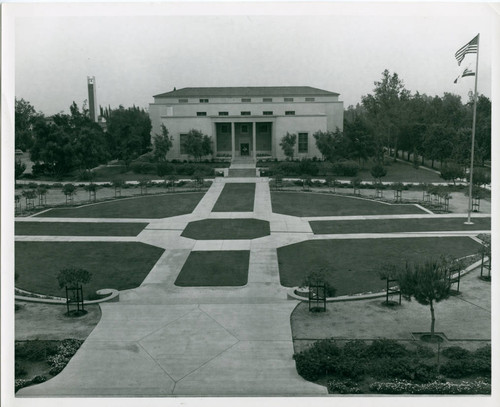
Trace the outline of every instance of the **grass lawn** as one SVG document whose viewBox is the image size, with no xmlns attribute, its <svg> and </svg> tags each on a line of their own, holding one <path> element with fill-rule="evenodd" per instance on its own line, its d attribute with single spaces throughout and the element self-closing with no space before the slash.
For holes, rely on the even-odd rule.
<svg viewBox="0 0 500 407">
<path fill-rule="evenodd" d="M 268 235 L 270 234 L 270 229 L 269 222 L 256 219 L 207 219 L 199 221 L 190 222 L 184 230 L 181 236 L 199 240 L 222 240 L 226 239 L 230 240 L 239 239 L 252 239 Z"/>
<path fill-rule="evenodd" d="M 338 216 L 361 215 L 409 214 L 418 214 L 427 213 L 414 205 L 393 205 L 370 200 L 317 193 L 279 192 L 271 192 L 271 197 L 273 212 L 287 215 L 298 216 Z"/>
<path fill-rule="evenodd" d="M 419 219 L 380 219 L 333 221 L 310 221 L 311 228 L 315 234 L 334 234 L 357 233 L 380 233 L 403 232 L 438 231 L 478 230 L 491 230 L 491 218 L 474 218 L 474 225 L 465 225 L 466 218 L 421 218 Z"/>
<path fill-rule="evenodd" d="M 176 280 L 174 285 L 187 287 L 192 286 L 243 286 L 247 284 L 248 278 L 249 257 L 250 251 L 197 251 L 191 252 Z"/>
<path fill-rule="evenodd" d="M 406 261 L 418 261 L 443 255 L 449 255 L 456 258 L 476 253 L 481 245 L 468 237 L 437 237 L 435 238 L 405 238 L 322 240 L 308 241 L 279 248 L 278 253 L 280 281 L 283 286 L 289 287 L 300 286 L 309 272 L 325 268 L 328 277 L 328 281 L 337 291 L 336 296 L 374 291 L 379 291 L 385 287 L 385 281 L 381 280 L 378 274 L 384 264 L 404 265 Z"/>
<path fill-rule="evenodd" d="M 65 289 L 58 289 L 57 276 L 60 270 L 66 268 L 84 268 L 92 273 L 92 280 L 83 287 L 85 297 L 93 296 L 98 289 L 111 288 L 121 290 L 133 288 L 140 285 L 163 252 L 163 249 L 141 243 L 129 242 L 15 242 L 15 271 L 18 275 L 15 287 L 38 293 L 65 297 Z"/>
<path fill-rule="evenodd" d="M 227 183 L 224 187 L 213 209 L 214 212 L 251 212 L 254 210 L 255 190 L 255 183 Z"/>
<path fill-rule="evenodd" d="M 119 199 L 115 201 L 99 203 L 81 207 L 61 208 L 53 209 L 35 216 L 46 217 L 92 218 L 160 218 L 176 216 L 191 213 L 195 208 L 205 193 L 193 192 L 195 193 L 177 193 L 162 195 L 137 197 L 135 198 Z"/>
<path fill-rule="evenodd" d="M 444 182 L 440 175 L 432 171 L 421 168 L 415 169 L 412 164 L 403 163 L 398 161 L 395 162 L 390 159 L 386 159 L 387 165 L 384 166 L 387 171 L 386 176 L 382 178 L 382 182 L 417 182 L 421 183 Z M 365 181 L 373 181 L 370 171 L 370 166 L 374 164 L 368 164 L 365 168 L 361 170 L 358 176 Z"/>
<path fill-rule="evenodd" d="M 70 222 L 15 222 L 15 235 L 68 236 L 137 236 L 147 225 L 147 223 L 92 223 Z"/>
</svg>

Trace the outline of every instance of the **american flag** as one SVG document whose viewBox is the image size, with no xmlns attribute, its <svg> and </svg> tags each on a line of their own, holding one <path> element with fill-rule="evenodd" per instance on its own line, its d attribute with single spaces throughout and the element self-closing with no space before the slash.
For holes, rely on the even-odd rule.
<svg viewBox="0 0 500 407">
<path fill-rule="evenodd" d="M 455 54 L 455 56 L 458 62 L 458 65 L 460 65 L 464 58 L 466 54 L 473 54 L 478 52 L 478 44 L 479 34 L 475 37 L 468 43 L 459 49 Z"/>
</svg>

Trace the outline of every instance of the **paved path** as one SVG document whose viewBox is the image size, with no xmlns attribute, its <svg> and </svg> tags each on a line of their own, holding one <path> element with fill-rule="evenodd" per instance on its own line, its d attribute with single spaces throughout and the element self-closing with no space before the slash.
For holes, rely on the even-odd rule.
<svg viewBox="0 0 500 407">
<path fill-rule="evenodd" d="M 100 322 L 64 370 L 56 377 L 42 384 L 25 388 L 18 392 L 17 396 L 128 396 L 293 396 L 326 395 L 326 388 L 306 381 L 296 373 L 289 315 L 298 303 L 287 299 L 287 290 L 280 285 L 276 248 L 311 239 L 379 238 L 472 235 L 478 232 L 431 232 L 336 235 L 313 235 L 309 220 L 330 220 L 442 218 L 460 216 L 464 214 L 438 215 L 431 214 L 335 217 L 296 217 L 273 213 L 268 178 L 217 178 L 191 214 L 161 219 L 110 219 L 20 218 L 19 221 L 108 222 L 147 222 L 148 226 L 136 237 L 101 237 L 17 236 L 16 241 L 138 241 L 166 249 L 139 288 L 121 291 L 119 303 L 103 303 Z M 191 252 L 207 250 L 250 250 L 248 282 L 244 287 L 176 287 L 174 282 Z M 207 218 L 254 218 L 269 221 L 271 235 L 251 240 L 212 240 L 198 241 L 180 236 L 187 223 Z M 254 212 L 211 212 L 224 186 L 228 182 L 254 182 L 256 186 Z"/>
</svg>

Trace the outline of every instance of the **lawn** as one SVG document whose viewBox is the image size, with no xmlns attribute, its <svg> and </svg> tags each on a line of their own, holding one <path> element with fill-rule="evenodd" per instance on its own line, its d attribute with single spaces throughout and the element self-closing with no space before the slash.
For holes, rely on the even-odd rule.
<svg viewBox="0 0 500 407">
<path fill-rule="evenodd" d="M 174 285 L 187 287 L 198 286 L 243 286 L 247 284 L 248 278 L 249 257 L 250 251 L 195 251 L 190 253 L 188 258 L 176 280 Z"/>
<path fill-rule="evenodd" d="M 214 212 L 251 212 L 254 210 L 255 190 L 255 183 L 226 183 L 213 209 Z"/>
<path fill-rule="evenodd" d="M 325 268 L 328 281 L 337 291 L 336 296 L 375 291 L 379 291 L 385 287 L 385 281 L 381 280 L 378 273 L 385 264 L 393 264 L 403 266 L 406 261 L 421 261 L 425 259 L 447 255 L 457 258 L 475 253 L 479 250 L 480 245 L 472 239 L 465 237 L 403 238 L 365 239 L 323 240 L 308 241 L 282 247 L 278 249 L 280 281 L 283 286 L 289 287 L 300 286 L 309 272 Z"/>
<path fill-rule="evenodd" d="M 219 240 L 252 239 L 268 235 L 270 234 L 270 229 L 269 222 L 256 219 L 208 219 L 199 221 L 190 222 L 184 230 L 181 236 L 199 240 Z"/>
<path fill-rule="evenodd" d="M 298 216 L 338 216 L 361 215 L 408 214 L 421 214 L 426 212 L 414 205 L 388 204 L 371 200 L 316 193 L 284 192 L 271 192 L 271 197 L 273 212 L 287 215 Z"/>
<path fill-rule="evenodd" d="M 162 254 L 164 250 L 159 248 L 141 243 L 129 242 L 15 242 L 15 271 L 18 276 L 15 287 L 37 293 L 59 296 L 64 296 L 66 292 L 58 287 L 57 276 L 60 270 L 66 268 L 82 268 L 92 272 L 92 278 L 89 284 L 84 285 L 84 294 L 86 298 L 93 296 L 98 289 L 111 288 L 121 290 L 133 288 L 139 286 Z"/>
<path fill-rule="evenodd" d="M 176 216 L 191 213 L 195 208 L 205 193 L 193 192 L 195 193 L 176 193 L 163 195 L 147 196 L 123 199 L 78 207 L 52 209 L 35 216 L 46 217 L 92 218 L 160 218 Z"/>
<path fill-rule="evenodd" d="M 427 217 L 429 218 L 407 219 L 378 219 L 356 220 L 324 221 L 310 221 L 311 228 L 315 234 L 335 234 L 358 233 L 381 233 L 404 232 L 445 231 L 472 230 L 491 230 L 491 218 L 474 218 L 474 225 L 465 225 L 466 218 L 437 218 Z"/>
<path fill-rule="evenodd" d="M 15 235 L 57 236 L 137 236 L 147 225 L 147 223 L 107 223 L 103 222 L 97 223 L 89 222 L 85 223 L 79 222 L 15 222 Z"/>
</svg>

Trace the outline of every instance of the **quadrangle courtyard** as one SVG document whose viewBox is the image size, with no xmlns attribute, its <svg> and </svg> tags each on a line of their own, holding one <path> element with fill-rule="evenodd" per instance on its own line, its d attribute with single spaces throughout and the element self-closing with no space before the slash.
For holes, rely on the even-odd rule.
<svg viewBox="0 0 500 407">
<path fill-rule="evenodd" d="M 326 387 L 304 380 L 296 371 L 293 353 L 313 340 L 328 338 L 412 340 L 412 333 L 429 331 L 428 309 L 414 302 L 404 302 L 398 310 L 381 307 L 382 299 L 372 295 L 385 289 L 378 272 L 387 264 L 402 265 L 406 262 L 444 255 L 459 258 L 477 254 L 481 246 L 477 236 L 491 231 L 490 213 L 474 213 L 474 225 L 464 225 L 465 213 L 433 214 L 416 204 L 396 204 L 330 194 L 271 191 L 268 178 L 216 178 L 207 191 L 138 197 L 68 208 L 49 209 L 31 216 L 16 218 L 16 288 L 37 294 L 65 297 L 55 278 L 62 268 L 77 267 L 91 271 L 93 279 L 84 287 L 86 300 L 94 300 L 97 289 L 118 289 L 119 301 L 88 305 L 89 313 L 75 321 L 75 336 L 86 340 L 61 373 L 47 381 L 18 390 L 16 397 L 185 396 L 308 396 L 328 394 Z M 489 284 L 479 280 L 477 267 L 461 279 L 462 294 L 437 305 L 437 331 L 444 332 L 449 341 L 466 344 L 491 341 L 491 309 Z M 16 313 L 16 341 L 45 338 L 65 339 L 69 320 L 53 316 L 65 313 L 65 305 L 40 305 L 43 317 L 51 321 L 50 327 L 38 319 L 34 303 L 27 302 Z M 359 301 L 329 301 L 326 313 L 313 317 L 293 294 L 312 270 L 327 269 L 327 281 L 336 288 L 336 296 L 348 296 Z"/>
</svg>

